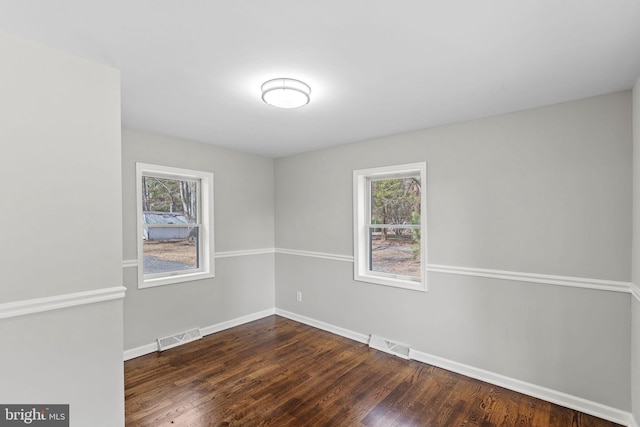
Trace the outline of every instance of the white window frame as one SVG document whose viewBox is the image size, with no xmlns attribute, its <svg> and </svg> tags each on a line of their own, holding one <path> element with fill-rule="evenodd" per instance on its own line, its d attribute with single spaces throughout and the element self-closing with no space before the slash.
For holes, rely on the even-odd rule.
<svg viewBox="0 0 640 427">
<path fill-rule="evenodd" d="M 427 277 L 426 273 L 427 257 L 427 166 L 426 162 L 399 165 L 358 170 L 353 170 L 353 209 L 354 217 L 353 221 L 354 237 L 354 280 L 376 284 L 420 291 L 427 291 Z M 406 276 L 371 271 L 369 268 L 370 264 L 370 253 L 369 248 L 370 228 L 376 224 L 371 224 L 371 206 L 370 184 L 372 180 L 403 178 L 412 176 L 420 176 L 421 194 L 420 227 L 411 227 L 421 229 L 420 250 L 421 272 L 420 280 Z"/>
<path fill-rule="evenodd" d="M 192 281 L 215 277 L 214 263 L 213 212 L 214 214 L 213 197 L 214 178 L 213 173 L 187 169 L 142 163 L 136 163 L 137 229 L 138 289 L 140 289 Z M 196 180 L 199 186 L 197 205 L 199 217 L 199 241 L 200 247 L 199 266 L 198 270 L 190 270 L 186 272 L 172 272 L 162 275 L 155 274 L 145 277 L 144 268 L 143 234 L 144 230 L 142 196 L 142 176 L 153 176 L 163 178 Z"/>
</svg>

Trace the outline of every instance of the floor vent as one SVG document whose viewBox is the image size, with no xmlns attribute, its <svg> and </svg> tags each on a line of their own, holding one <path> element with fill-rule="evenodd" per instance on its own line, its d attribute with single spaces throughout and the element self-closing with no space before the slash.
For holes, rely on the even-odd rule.
<svg viewBox="0 0 640 427">
<path fill-rule="evenodd" d="M 391 341 L 379 336 L 371 335 L 369 343 L 370 347 L 387 353 L 392 354 L 407 360 L 411 359 L 411 347 L 407 345 L 398 343 Z"/>
<path fill-rule="evenodd" d="M 158 350 L 162 351 L 202 338 L 201 332 L 199 328 L 194 329 L 190 330 L 165 337 L 157 339 L 158 345 Z"/>
</svg>

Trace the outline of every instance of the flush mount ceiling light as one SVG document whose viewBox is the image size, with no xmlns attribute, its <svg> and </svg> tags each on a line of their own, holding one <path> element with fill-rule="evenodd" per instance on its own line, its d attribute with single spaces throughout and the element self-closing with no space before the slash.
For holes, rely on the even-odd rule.
<svg viewBox="0 0 640 427">
<path fill-rule="evenodd" d="M 288 78 L 278 78 L 267 81 L 261 86 L 262 94 L 262 100 L 266 103 L 273 106 L 281 108 L 298 108 L 307 105 L 310 100 L 309 96 L 311 91 L 310 87 L 302 81 Z"/>
</svg>

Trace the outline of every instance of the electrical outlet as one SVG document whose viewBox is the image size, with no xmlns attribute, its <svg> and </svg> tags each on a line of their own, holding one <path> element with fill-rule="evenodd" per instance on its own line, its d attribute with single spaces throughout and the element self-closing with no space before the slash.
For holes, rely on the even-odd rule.
<svg viewBox="0 0 640 427">
<path fill-rule="evenodd" d="M 297 302 L 302 302 L 302 293 L 301 291 L 297 291 L 296 294 L 296 298 Z"/>
</svg>

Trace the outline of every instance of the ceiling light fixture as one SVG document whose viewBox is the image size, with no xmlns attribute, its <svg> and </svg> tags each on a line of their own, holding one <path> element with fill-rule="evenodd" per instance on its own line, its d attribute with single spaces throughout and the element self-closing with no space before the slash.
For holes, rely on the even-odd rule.
<svg viewBox="0 0 640 427">
<path fill-rule="evenodd" d="M 278 78 L 267 81 L 261 86 L 262 94 L 262 100 L 268 104 L 280 108 L 285 108 L 289 109 L 302 107 L 309 103 L 311 90 L 309 86 L 303 82 L 298 80 L 287 78 Z"/>
</svg>

